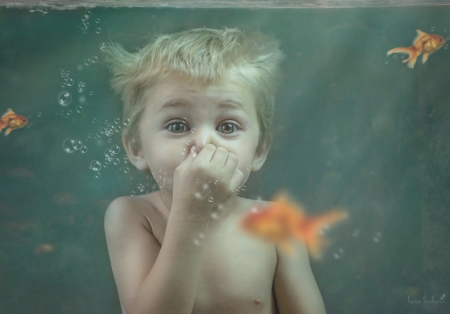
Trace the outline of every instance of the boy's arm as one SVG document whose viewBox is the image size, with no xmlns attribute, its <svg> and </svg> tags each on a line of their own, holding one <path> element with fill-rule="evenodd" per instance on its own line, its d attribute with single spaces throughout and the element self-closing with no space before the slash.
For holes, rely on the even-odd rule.
<svg viewBox="0 0 450 314">
<path fill-rule="evenodd" d="M 292 255 L 286 255 L 277 251 L 277 263 L 274 280 L 274 291 L 279 314 L 325 314 L 326 312 L 322 297 L 311 269 L 306 246 L 302 243 L 297 243 L 293 244 L 294 248 Z"/>
<path fill-rule="evenodd" d="M 121 303 L 126 310 L 127 314 L 144 313 L 158 314 L 163 313 L 191 313 L 194 303 L 200 268 L 200 263 L 203 249 L 202 244 L 194 245 L 192 239 L 200 233 L 207 230 L 207 222 L 187 221 L 176 215 L 170 215 L 165 234 L 163 247 L 161 248 L 156 240 L 146 227 L 146 218 L 137 207 L 137 202 L 128 198 L 119 198 L 110 205 L 105 216 L 105 230 L 111 263 Z"/>
</svg>

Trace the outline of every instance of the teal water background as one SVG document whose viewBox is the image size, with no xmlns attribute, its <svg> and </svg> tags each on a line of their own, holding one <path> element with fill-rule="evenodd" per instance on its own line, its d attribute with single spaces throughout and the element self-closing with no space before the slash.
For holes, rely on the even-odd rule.
<svg viewBox="0 0 450 314">
<path fill-rule="evenodd" d="M 272 150 L 263 169 L 251 177 L 243 194 L 247 197 L 269 199 L 280 189 L 286 189 L 314 215 L 335 207 L 347 208 L 351 220 L 332 229 L 327 236 L 333 242 L 320 262 L 311 261 L 328 313 L 449 313 L 450 289 L 450 161 L 449 124 L 450 92 L 449 88 L 450 58 L 448 43 L 422 64 L 420 58 L 413 69 L 407 68 L 400 55 L 385 56 L 390 48 L 411 45 L 417 29 L 450 38 L 450 6 L 415 7 L 321 9 L 207 9 L 97 8 L 72 10 L 16 9 L 0 8 L 0 115 L 9 108 L 29 118 L 29 125 L 0 138 L 0 313 L 121 313 L 109 261 L 103 229 L 103 215 L 110 201 L 119 196 L 151 191 L 155 181 L 125 163 L 119 132 L 110 136 L 100 133 L 109 123 L 115 127 L 122 124 L 120 101 L 108 86 L 109 74 L 101 59 L 101 44 L 110 40 L 120 42 L 130 51 L 144 45 L 154 34 L 175 32 L 198 27 L 242 27 L 273 35 L 279 39 L 285 55 L 282 80 L 277 96 Z M 120 146 L 118 166 L 112 163 L 99 171 L 100 177 L 89 166 L 95 160 L 105 163 L 104 152 L 114 145 Z M 62 91 L 70 91 L 72 102 L 64 108 L 56 100 Z M 74 85 L 62 87 L 61 69 L 69 72 Z M 35 250 L 43 244 L 51 245 L 51 253 Z M 81 141 L 88 152 L 73 148 Z M 88 27 L 82 20 L 89 9 Z M 85 90 L 78 92 L 79 82 L 85 83 Z"/>
</svg>

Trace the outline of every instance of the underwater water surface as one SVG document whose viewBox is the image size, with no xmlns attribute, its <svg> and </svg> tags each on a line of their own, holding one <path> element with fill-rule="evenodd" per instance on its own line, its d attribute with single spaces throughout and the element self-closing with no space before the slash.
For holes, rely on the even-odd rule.
<svg viewBox="0 0 450 314">
<path fill-rule="evenodd" d="M 449 313 L 450 277 L 450 91 L 448 85 L 450 73 L 450 6 L 413 6 L 409 7 L 383 7 L 283 9 L 233 8 L 210 9 L 166 8 L 79 8 L 71 10 L 53 10 L 45 7 L 19 8 L 0 7 L 0 115 L 9 109 L 28 118 L 28 124 L 5 135 L 6 128 L 0 134 L 0 313 L 121 313 L 105 241 L 103 219 L 106 208 L 113 199 L 122 195 L 136 195 L 156 190 L 156 180 L 133 168 L 127 159 L 121 141 L 120 132 L 127 121 L 122 119 L 120 100 L 109 87 L 110 75 L 102 60 L 102 49 L 108 41 L 118 42 L 131 51 L 146 44 L 152 36 L 195 28 L 240 27 L 276 36 L 286 57 L 282 64 L 282 79 L 277 95 L 272 149 L 263 169 L 251 176 L 242 195 L 251 198 L 271 199 L 278 190 L 285 189 L 313 215 L 337 207 L 346 209 L 351 219 L 329 231 L 330 246 L 321 260 L 310 262 L 329 313 Z M 402 54 L 386 55 L 391 48 L 411 46 L 417 30 L 443 36 L 448 41 L 423 64 L 421 55 L 413 69 L 407 67 Z"/>
</svg>

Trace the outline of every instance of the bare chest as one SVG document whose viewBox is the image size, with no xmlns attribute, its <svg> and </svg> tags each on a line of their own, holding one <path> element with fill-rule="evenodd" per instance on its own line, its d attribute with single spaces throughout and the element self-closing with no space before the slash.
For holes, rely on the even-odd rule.
<svg viewBox="0 0 450 314">
<path fill-rule="evenodd" d="M 275 307 L 272 288 L 276 262 L 276 255 L 274 249 L 256 239 L 250 238 L 239 231 L 232 233 L 226 232 L 227 234 L 220 232 L 206 239 L 202 259 L 202 266 L 193 313 L 197 314 L 210 313 L 265 313 L 270 314 L 275 313 Z"/>
</svg>

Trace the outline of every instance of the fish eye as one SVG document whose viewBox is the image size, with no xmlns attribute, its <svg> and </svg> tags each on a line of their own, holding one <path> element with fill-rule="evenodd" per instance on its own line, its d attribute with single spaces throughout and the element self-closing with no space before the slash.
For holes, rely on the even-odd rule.
<svg viewBox="0 0 450 314">
<path fill-rule="evenodd" d="M 184 123 L 178 122 L 173 122 L 175 123 L 171 123 L 167 128 L 173 133 L 182 133 L 186 131 L 187 127 Z"/>
</svg>

